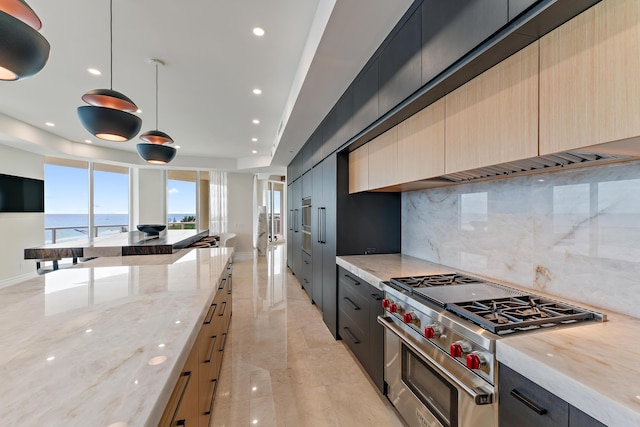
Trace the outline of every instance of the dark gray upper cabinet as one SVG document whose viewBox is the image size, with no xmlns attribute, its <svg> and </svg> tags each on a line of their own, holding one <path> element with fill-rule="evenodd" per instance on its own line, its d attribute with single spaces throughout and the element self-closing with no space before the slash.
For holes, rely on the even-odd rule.
<svg viewBox="0 0 640 427">
<path fill-rule="evenodd" d="M 322 145 L 321 126 L 319 126 L 310 137 L 306 144 L 311 146 L 311 166 L 314 166 L 322 160 L 324 156 L 322 154 Z"/>
<path fill-rule="evenodd" d="M 538 0 L 509 0 L 508 7 L 508 20 L 510 21 L 512 20 L 529 7 L 538 2 Z"/>
<path fill-rule="evenodd" d="M 435 0 L 425 0 L 422 6 L 422 84 L 426 84 L 436 76 L 485 40 L 508 22 L 508 0 L 451 0 L 447 1 Z"/>
<path fill-rule="evenodd" d="M 334 107 L 326 117 L 321 126 L 322 132 L 322 158 L 324 158 L 334 151 L 337 147 L 337 139 L 336 110 Z"/>
<path fill-rule="evenodd" d="M 308 171 L 312 168 L 312 159 L 313 149 L 312 142 L 307 141 L 307 143 L 302 147 L 301 152 L 301 158 L 302 156 L 301 163 L 302 163 L 301 170 L 301 175 Z"/>
<path fill-rule="evenodd" d="M 398 32 L 384 49 L 381 54 L 379 61 L 379 114 L 383 115 L 421 87 L 421 50 L 422 42 L 421 35 L 422 19 L 419 7 L 413 13 Z"/>
<path fill-rule="evenodd" d="M 287 178 L 288 182 L 292 182 L 299 178 L 302 174 L 303 162 L 302 157 L 303 159 L 302 150 L 300 150 L 293 159 L 287 168 Z"/>
<path fill-rule="evenodd" d="M 354 134 L 352 125 L 353 105 L 353 93 L 350 87 L 343 95 L 338 102 L 335 108 L 336 114 L 336 121 L 337 135 L 336 148 L 338 148 L 348 141 Z"/>
<path fill-rule="evenodd" d="M 379 117 L 378 106 L 378 61 L 376 60 L 365 70 L 361 73 L 353 85 L 353 111 L 352 126 L 355 135 L 370 125 Z"/>
</svg>

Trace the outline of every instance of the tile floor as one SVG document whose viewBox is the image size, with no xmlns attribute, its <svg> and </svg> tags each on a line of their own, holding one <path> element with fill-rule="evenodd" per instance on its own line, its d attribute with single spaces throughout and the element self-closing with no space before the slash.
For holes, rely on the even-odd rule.
<svg viewBox="0 0 640 427">
<path fill-rule="evenodd" d="M 266 256 L 246 261 L 233 261 L 233 314 L 211 421 L 211 427 L 323 426 L 362 426 L 399 427 L 403 425 L 386 398 L 379 393 L 342 341 L 335 341 L 322 321 L 322 317 L 286 266 L 286 244 L 271 245 Z"/>
</svg>

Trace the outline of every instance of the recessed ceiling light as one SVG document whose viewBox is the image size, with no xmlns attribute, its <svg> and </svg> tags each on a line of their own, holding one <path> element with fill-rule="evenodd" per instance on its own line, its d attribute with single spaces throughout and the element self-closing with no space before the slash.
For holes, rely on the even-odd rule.
<svg viewBox="0 0 640 427">
<path fill-rule="evenodd" d="M 175 145 L 174 147 L 175 149 L 179 149 L 182 147 L 179 145 Z"/>
<path fill-rule="evenodd" d="M 92 141 L 88 139 L 84 139 L 86 140 L 83 142 L 91 144 L 92 142 Z"/>
<path fill-rule="evenodd" d="M 142 112 L 142 110 L 138 108 L 136 111 L 136 113 L 141 114 Z"/>
<path fill-rule="evenodd" d="M 254 124 L 259 124 L 260 122 L 261 121 L 257 119 L 253 119 L 252 122 Z"/>
<path fill-rule="evenodd" d="M 257 154 L 257 151 L 256 150 L 252 150 L 253 155 L 254 154 Z"/>
<path fill-rule="evenodd" d="M 54 127 L 55 125 L 54 123 L 50 122 L 46 122 L 45 124 L 50 127 Z"/>
<path fill-rule="evenodd" d="M 87 333 L 91 333 L 92 331 L 92 329 L 86 329 L 85 332 Z"/>
<path fill-rule="evenodd" d="M 251 139 L 252 142 L 257 142 L 258 140 L 258 139 L 254 137 L 254 138 Z"/>
<path fill-rule="evenodd" d="M 176 324 L 180 324 L 182 322 L 180 320 L 176 320 L 175 322 Z"/>
<path fill-rule="evenodd" d="M 102 74 L 100 70 L 93 68 L 88 68 L 87 70 L 90 74 L 98 76 Z"/>
<path fill-rule="evenodd" d="M 265 32 L 265 31 L 263 28 L 259 27 L 255 27 L 253 30 L 254 35 L 261 37 L 264 36 Z"/>
<path fill-rule="evenodd" d="M 50 361 L 51 361 L 55 359 L 55 356 L 50 356 L 45 360 Z"/>
<path fill-rule="evenodd" d="M 253 93 L 257 95 L 259 95 L 263 92 L 260 90 L 262 89 L 257 88 L 253 89 Z"/>
<path fill-rule="evenodd" d="M 165 345 L 166 344 L 162 343 L 157 346 L 161 348 L 165 347 Z"/>
</svg>

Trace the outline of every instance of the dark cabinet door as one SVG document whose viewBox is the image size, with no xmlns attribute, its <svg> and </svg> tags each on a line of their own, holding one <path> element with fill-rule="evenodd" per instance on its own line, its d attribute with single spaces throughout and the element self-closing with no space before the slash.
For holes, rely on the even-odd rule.
<svg viewBox="0 0 640 427">
<path fill-rule="evenodd" d="M 335 107 L 326 117 L 321 126 L 322 132 L 322 157 L 324 158 L 334 151 L 337 147 L 337 140 L 336 113 L 337 115 Z"/>
<path fill-rule="evenodd" d="M 422 6 L 422 84 L 426 84 L 436 76 L 481 43 L 507 23 L 508 19 L 508 0 L 451 0 L 447 1 L 435 0 L 425 0 Z"/>
<path fill-rule="evenodd" d="M 602 423 L 585 413 L 575 407 L 570 405 L 569 410 L 569 427 L 606 427 L 606 425 Z"/>
<path fill-rule="evenodd" d="M 378 99 L 380 116 L 389 111 L 415 91 L 420 88 L 422 79 L 421 70 L 421 31 L 422 19 L 419 7 L 409 18 L 398 32 L 384 49 L 381 54 L 379 61 L 379 90 Z"/>
<path fill-rule="evenodd" d="M 569 425 L 569 404 L 563 400 L 504 365 L 499 364 L 499 427 L 565 427 Z"/>
<path fill-rule="evenodd" d="M 312 154 L 311 165 L 312 167 L 317 165 L 324 158 L 323 151 L 323 145 L 321 127 L 323 126 L 319 126 L 314 132 L 309 139 L 307 144 L 311 143 L 312 150 Z"/>
<path fill-rule="evenodd" d="M 302 148 L 300 152 L 301 154 L 301 174 L 303 174 L 310 170 L 312 166 L 313 143 L 309 139 Z"/>
<path fill-rule="evenodd" d="M 312 169 L 312 178 L 313 184 L 311 216 L 312 236 L 312 283 L 314 284 L 312 294 L 312 302 L 316 304 L 317 308 L 322 312 L 323 306 L 322 306 L 323 260 L 323 244 L 320 239 L 321 226 L 320 221 L 323 215 L 321 210 L 323 205 L 323 173 L 322 163 Z"/>
<path fill-rule="evenodd" d="M 323 188 L 323 208 L 321 221 L 323 229 L 323 260 L 322 289 L 322 303 L 323 321 L 335 339 L 337 336 L 337 308 L 336 253 L 336 226 L 337 214 L 336 189 L 337 155 L 334 153 L 328 157 L 322 162 Z"/>
<path fill-rule="evenodd" d="M 337 134 L 336 149 L 344 144 L 355 135 L 354 134 L 352 126 L 353 104 L 353 93 L 350 87 L 343 95 L 338 102 L 336 106 L 336 122 Z"/>
<path fill-rule="evenodd" d="M 509 0 L 508 5 L 508 20 L 511 21 L 528 8 L 540 0 Z"/>
<path fill-rule="evenodd" d="M 384 293 L 370 285 L 368 289 L 369 305 L 369 335 L 370 343 L 370 366 L 368 371 L 372 379 L 380 391 L 384 394 L 384 327 L 377 322 L 377 316 L 383 314 L 382 301 Z"/>
<path fill-rule="evenodd" d="M 301 285 L 308 295 L 311 300 L 312 297 L 312 289 L 313 285 L 311 279 L 312 281 L 312 262 L 311 255 L 306 253 L 307 252 L 302 251 L 301 255 L 302 263 L 301 268 L 302 272 L 300 278 Z"/>
<path fill-rule="evenodd" d="M 294 225 L 295 215 L 293 205 L 293 201 L 294 197 L 292 184 L 287 185 L 287 229 L 286 233 L 287 255 L 287 265 L 293 272 L 293 255 Z"/>
<path fill-rule="evenodd" d="M 292 190 L 293 197 L 292 206 L 294 214 L 293 231 L 292 257 L 293 269 L 294 274 L 298 276 L 301 274 L 302 258 L 302 222 L 301 224 L 302 216 L 301 210 L 302 198 L 302 179 L 299 179 L 292 183 Z"/>
<path fill-rule="evenodd" d="M 313 189 L 312 184 L 312 171 L 310 170 L 303 174 L 301 178 L 302 182 L 302 188 L 301 199 L 304 199 L 311 198 Z"/>
<path fill-rule="evenodd" d="M 353 112 L 352 125 L 353 133 L 357 134 L 375 121 L 379 117 L 378 110 L 378 61 L 376 61 L 359 75 L 353 86 Z"/>
</svg>

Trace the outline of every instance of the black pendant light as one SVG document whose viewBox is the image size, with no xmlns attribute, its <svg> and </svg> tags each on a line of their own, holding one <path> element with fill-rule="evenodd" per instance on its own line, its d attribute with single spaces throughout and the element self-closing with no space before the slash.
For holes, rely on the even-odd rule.
<svg viewBox="0 0 640 427">
<path fill-rule="evenodd" d="M 175 158 L 176 153 L 176 149 L 169 145 L 174 142 L 168 134 L 158 130 L 158 66 L 165 64 L 156 58 L 150 61 L 155 64 L 156 92 L 156 130 L 148 131 L 140 135 L 140 139 L 147 142 L 137 144 L 137 151 L 142 158 L 149 163 L 156 164 L 167 164 Z"/>
<path fill-rule="evenodd" d="M 49 59 L 50 46 L 48 42 L 38 31 L 42 26 L 41 21 L 32 9 L 22 0 L 0 0 L 0 80 L 12 81 L 29 77 L 39 72 L 45 65 Z"/>
<path fill-rule="evenodd" d="M 139 117 L 133 114 L 138 108 L 133 101 L 123 94 L 112 89 L 113 85 L 113 0 L 110 0 L 110 89 L 97 89 L 89 91 L 82 96 L 82 100 L 90 105 L 78 107 L 78 115 L 83 126 L 93 135 L 101 139 L 121 142 L 130 140 L 140 131 L 142 121 Z"/>
</svg>

